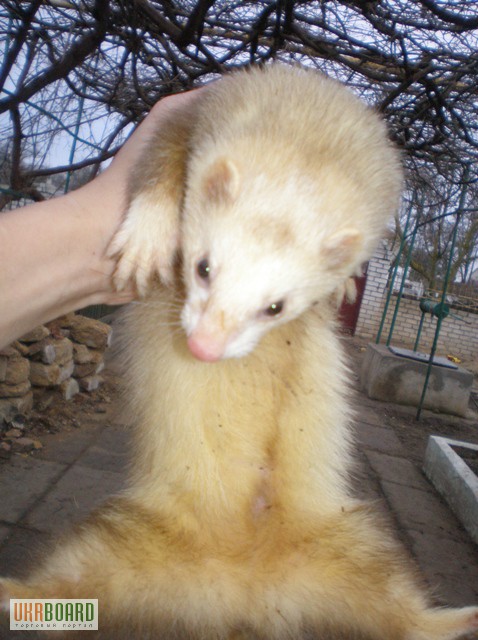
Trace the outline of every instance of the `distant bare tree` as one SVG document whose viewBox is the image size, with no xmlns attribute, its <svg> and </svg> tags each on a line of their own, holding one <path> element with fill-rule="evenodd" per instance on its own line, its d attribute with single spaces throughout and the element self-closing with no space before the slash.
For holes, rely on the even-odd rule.
<svg viewBox="0 0 478 640">
<path fill-rule="evenodd" d="M 410 278 L 421 280 L 427 288 L 436 289 L 441 287 L 450 261 L 449 281 L 465 283 L 469 280 L 478 257 L 478 185 L 469 166 L 462 163 L 449 164 L 447 173 L 443 175 L 436 171 L 437 166 L 422 162 L 415 164 L 415 170 L 408 182 L 408 189 L 405 193 L 402 215 L 396 218 L 396 228 L 399 239 L 404 241 L 402 262 L 409 258 L 411 267 Z M 456 235 L 452 253 L 452 237 Z M 414 234 L 415 227 L 418 227 L 418 234 Z"/>
</svg>

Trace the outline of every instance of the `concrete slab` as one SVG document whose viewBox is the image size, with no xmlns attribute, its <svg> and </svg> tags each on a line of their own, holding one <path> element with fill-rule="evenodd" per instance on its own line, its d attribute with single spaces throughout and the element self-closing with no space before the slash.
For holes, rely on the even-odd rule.
<svg viewBox="0 0 478 640">
<path fill-rule="evenodd" d="M 377 501 L 383 500 L 381 490 L 376 481 L 368 477 L 352 475 L 352 488 L 353 494 L 357 499 L 376 502 Z"/>
<path fill-rule="evenodd" d="M 380 345 L 369 343 L 363 362 L 360 376 L 362 388 L 369 398 L 407 405 L 418 406 L 424 385 L 427 368 L 427 364 L 393 354 L 385 345 Z M 468 405 L 474 376 L 469 372 L 461 368 L 453 369 L 433 365 L 424 404 L 425 408 L 462 416 L 466 416 L 468 412 Z"/>
<path fill-rule="evenodd" d="M 435 536 L 454 539 L 458 542 L 466 540 L 465 534 L 460 535 L 460 527 L 458 521 L 443 502 L 437 497 L 433 491 L 424 491 L 414 488 L 387 481 L 381 479 L 380 483 L 386 499 L 395 514 L 400 525 L 405 529 L 421 532 L 426 531 Z"/>
<path fill-rule="evenodd" d="M 125 453 L 130 449 L 132 437 L 132 428 L 116 422 L 109 422 L 107 426 L 103 429 L 95 442 L 95 444 L 106 448 L 117 453 Z"/>
<path fill-rule="evenodd" d="M 0 502 L 0 520 L 9 523 L 16 523 L 36 502 L 65 471 L 68 466 L 57 462 L 42 460 L 35 458 L 18 456 L 11 460 L 9 464 L 3 466 L 0 470 L 0 482 L 2 498 Z"/>
<path fill-rule="evenodd" d="M 453 606 L 463 606 L 475 604 L 478 600 L 478 551 L 471 541 L 467 542 L 463 541 L 459 542 L 448 537 L 438 537 L 424 531 L 411 530 L 408 533 L 411 544 L 411 549 L 427 581 L 433 588 L 439 598 L 439 604 L 447 604 Z"/>
<path fill-rule="evenodd" d="M 363 453 L 357 452 L 354 457 L 355 463 L 351 476 L 352 488 L 355 496 L 360 499 L 365 500 L 371 500 L 375 501 L 384 499 L 381 490 L 378 479 L 371 474 L 367 459 Z"/>
<path fill-rule="evenodd" d="M 57 433 L 42 435 L 42 439 L 43 449 L 37 455 L 38 458 L 55 461 L 60 460 L 67 464 L 71 464 L 87 449 L 98 436 L 101 426 L 96 424 L 92 429 L 90 426 L 77 429 L 73 429 L 67 430 Z"/>
<path fill-rule="evenodd" d="M 364 394 L 360 394 L 360 396 L 356 395 L 354 398 L 354 409 L 359 417 L 360 422 L 366 423 L 372 425 L 384 428 L 384 421 L 383 414 L 377 411 L 377 401 L 368 399 Z"/>
<path fill-rule="evenodd" d="M 381 427 L 365 423 L 361 421 L 357 421 L 354 426 L 354 433 L 357 443 L 360 448 L 369 449 L 386 453 L 390 455 L 405 456 L 406 453 L 399 439 L 395 433 L 391 428 Z"/>
<path fill-rule="evenodd" d="M 125 477 L 121 474 L 92 468 L 76 464 L 67 471 L 52 490 L 29 511 L 20 523 L 24 526 L 46 532 L 53 531 L 57 532 L 85 518 L 91 510 L 102 502 L 110 495 L 117 492 L 123 487 Z"/>
<path fill-rule="evenodd" d="M 54 542 L 53 537 L 48 534 L 26 528 L 18 527 L 13 527 L 10 535 L 8 539 L 0 549 L 0 575 L 5 575 L 26 576 L 34 569 L 37 564 L 45 555 L 51 547 Z"/>
<path fill-rule="evenodd" d="M 425 476 L 421 473 L 413 463 L 404 458 L 373 451 L 365 451 L 365 454 L 371 466 L 377 475 L 384 480 L 415 488 L 424 491 L 430 491 L 431 487 Z"/>
<path fill-rule="evenodd" d="M 92 445 L 79 457 L 78 462 L 80 465 L 90 467 L 101 470 L 123 473 L 128 464 L 130 457 L 131 446 L 130 441 L 130 431 L 117 425 L 106 427 Z"/>
<path fill-rule="evenodd" d="M 478 478 L 454 449 L 455 446 L 478 452 L 478 445 L 463 442 L 452 439 L 430 435 L 425 455 L 424 469 L 426 474 L 457 516 L 474 541 L 478 544 Z"/>
</svg>

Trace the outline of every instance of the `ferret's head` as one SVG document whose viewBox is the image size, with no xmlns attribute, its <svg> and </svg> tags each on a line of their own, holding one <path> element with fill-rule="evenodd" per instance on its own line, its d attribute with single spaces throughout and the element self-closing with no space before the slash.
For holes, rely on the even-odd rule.
<svg viewBox="0 0 478 640">
<path fill-rule="evenodd" d="M 355 185 L 349 187 L 332 172 L 323 170 L 320 192 L 314 180 L 298 172 L 257 172 L 228 158 L 219 158 L 190 182 L 185 202 L 182 245 L 186 299 L 182 314 L 182 323 L 187 336 L 189 349 L 197 359 L 210 362 L 231 357 L 241 357 L 251 352 L 263 335 L 270 330 L 297 317 L 313 304 L 329 297 L 362 262 L 367 251 L 361 212 L 368 202 L 362 202 Z M 341 210 L 353 207 L 353 216 Z"/>
</svg>

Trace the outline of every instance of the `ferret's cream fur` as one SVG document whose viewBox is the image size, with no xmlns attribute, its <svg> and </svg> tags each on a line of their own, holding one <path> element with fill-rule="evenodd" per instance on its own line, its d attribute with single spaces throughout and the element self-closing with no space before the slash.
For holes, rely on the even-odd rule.
<svg viewBox="0 0 478 640">
<path fill-rule="evenodd" d="M 263 70 L 231 75 L 209 91 L 199 112 L 172 122 L 170 139 L 147 152 L 129 210 L 113 249 L 121 254 L 117 278 L 120 285 L 133 275 L 145 291 L 151 271 L 157 268 L 170 286 L 154 284 L 145 300 L 127 309 L 119 332 L 126 344 L 127 396 L 137 424 L 136 449 L 128 489 L 97 511 L 25 583 L 5 578 L 0 584 L 0 594 L 6 604 L 8 597 L 99 597 L 101 627 L 113 637 L 197 640 L 451 640 L 478 628 L 478 608 L 430 609 L 425 594 L 401 550 L 370 507 L 353 498 L 350 491 L 351 442 L 347 376 L 329 297 L 369 254 L 383 230 L 389 210 L 396 205 L 400 176 L 396 156 L 387 142 L 382 124 L 341 86 L 311 72 L 274 65 Z M 138 250 L 145 228 L 168 237 L 161 248 L 161 235 L 146 244 L 146 260 Z M 217 363 L 202 362 L 191 354 L 191 339 L 201 345 L 197 355 L 210 348 Z M 267 318 L 259 312 L 280 297 L 285 300 L 284 312 Z M 198 281 L 198 263 L 207 253 L 212 276 Z M 172 267 L 172 252 L 179 241 L 182 252 L 182 275 Z M 155 197 L 165 206 L 165 220 L 154 219 Z M 263 113 L 262 136 L 255 123 L 258 103 Z M 157 177 L 158 166 L 168 167 L 165 182 Z"/>
</svg>

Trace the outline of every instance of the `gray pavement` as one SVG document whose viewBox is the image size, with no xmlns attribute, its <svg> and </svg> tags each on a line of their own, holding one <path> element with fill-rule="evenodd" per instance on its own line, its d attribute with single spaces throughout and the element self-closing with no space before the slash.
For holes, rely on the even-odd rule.
<svg viewBox="0 0 478 640">
<path fill-rule="evenodd" d="M 413 462 L 392 428 L 383 426 L 380 421 L 380 404 L 358 396 L 358 419 L 356 425 L 358 456 L 362 464 L 362 474 L 366 481 L 365 497 L 375 497 L 391 518 L 396 533 L 416 563 L 419 570 L 434 594 L 436 603 L 457 606 L 463 606 L 478 603 L 478 548 L 424 474 L 420 466 Z"/>
<path fill-rule="evenodd" d="M 44 448 L 33 457 L 18 455 L 0 467 L 0 574 L 24 575 L 37 557 L 60 532 L 82 518 L 108 496 L 120 489 L 124 483 L 130 446 L 128 429 L 116 420 L 110 408 L 107 413 L 100 414 L 82 428 L 43 437 Z M 418 465 L 411 460 L 392 427 L 383 426 L 379 405 L 358 394 L 356 401 L 357 469 L 353 479 L 357 492 L 362 497 L 374 499 L 390 520 L 394 529 L 416 563 L 423 577 L 434 591 L 437 603 L 459 606 L 478 603 L 478 549 L 424 475 Z"/>
<path fill-rule="evenodd" d="M 16 456 L 0 467 L 0 575 L 22 575 L 28 573 L 38 554 L 42 553 L 57 536 L 73 524 L 82 520 L 95 507 L 124 486 L 129 448 L 129 431 L 122 425 L 117 423 L 107 414 L 102 414 L 100 420 L 92 420 L 81 428 L 42 437 L 43 449 L 34 456 Z"/>
</svg>

